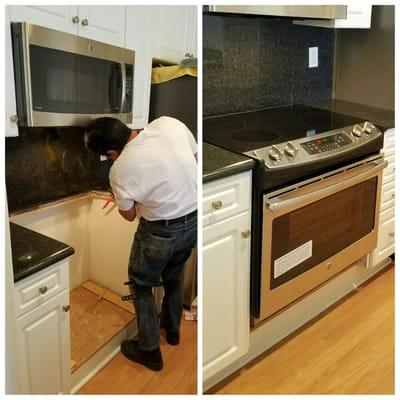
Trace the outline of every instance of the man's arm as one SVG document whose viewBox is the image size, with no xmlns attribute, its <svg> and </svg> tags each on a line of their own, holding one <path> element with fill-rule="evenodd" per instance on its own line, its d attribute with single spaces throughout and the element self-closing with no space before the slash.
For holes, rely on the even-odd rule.
<svg viewBox="0 0 400 400">
<path fill-rule="evenodd" d="M 132 208 L 128 209 L 129 210 L 124 210 L 118 209 L 119 212 L 122 217 L 127 220 L 131 222 L 136 218 L 136 212 L 135 205 L 133 205 Z"/>
</svg>

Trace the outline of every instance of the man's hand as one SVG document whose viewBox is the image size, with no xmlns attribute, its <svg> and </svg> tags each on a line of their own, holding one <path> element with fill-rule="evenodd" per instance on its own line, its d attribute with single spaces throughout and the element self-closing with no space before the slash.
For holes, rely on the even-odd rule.
<svg viewBox="0 0 400 400">
<path fill-rule="evenodd" d="M 131 222 L 136 218 L 136 212 L 135 205 L 133 205 L 131 209 L 127 210 L 118 210 L 121 216 L 125 219 Z"/>
</svg>

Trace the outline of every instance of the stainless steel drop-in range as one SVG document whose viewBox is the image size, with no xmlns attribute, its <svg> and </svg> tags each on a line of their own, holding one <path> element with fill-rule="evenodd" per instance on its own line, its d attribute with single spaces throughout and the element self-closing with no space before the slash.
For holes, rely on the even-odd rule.
<svg viewBox="0 0 400 400">
<path fill-rule="evenodd" d="M 296 105 L 292 106 L 204 119 L 204 139 L 209 142 L 249 156 L 257 160 L 259 164 L 253 178 L 252 254 L 251 269 L 251 310 L 254 326 L 268 318 L 317 287 L 371 251 L 376 247 L 382 175 L 386 163 L 381 153 L 383 142 L 383 132 L 371 123 L 357 118 L 310 107 Z"/>
</svg>

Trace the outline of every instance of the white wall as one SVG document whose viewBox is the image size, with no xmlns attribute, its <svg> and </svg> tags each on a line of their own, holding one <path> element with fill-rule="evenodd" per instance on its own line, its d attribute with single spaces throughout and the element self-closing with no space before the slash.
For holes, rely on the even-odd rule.
<svg viewBox="0 0 400 400">
<path fill-rule="evenodd" d="M 104 198 L 95 198 L 92 200 L 89 224 L 89 229 L 91 256 L 90 257 L 91 261 L 90 272 L 91 280 L 121 296 L 129 293 L 128 287 L 122 284 L 128 280 L 128 264 L 133 236 L 137 229 L 138 220 L 131 222 L 124 220 L 119 214 L 117 208 L 113 202 L 105 209 L 102 208 L 105 202 Z"/>
</svg>

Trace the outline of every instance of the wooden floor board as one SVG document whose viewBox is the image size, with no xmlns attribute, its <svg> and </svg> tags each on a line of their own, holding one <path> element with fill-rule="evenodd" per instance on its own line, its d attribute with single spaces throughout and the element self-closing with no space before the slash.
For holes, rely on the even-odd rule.
<svg viewBox="0 0 400 400">
<path fill-rule="evenodd" d="M 267 353 L 243 368 L 233 376 L 209 391 L 210 393 L 225 394 L 394 394 L 394 268 L 390 268 L 347 298 L 297 334 L 271 352 Z"/>
<path fill-rule="evenodd" d="M 70 302 L 71 306 L 70 311 L 71 341 L 71 371 L 73 372 L 77 369 L 94 354 L 118 333 L 134 318 L 133 314 L 119 307 L 103 298 L 99 302 L 99 296 L 88 290 L 82 287 L 77 287 L 70 292 Z"/>
<path fill-rule="evenodd" d="M 164 368 L 158 372 L 152 371 L 127 359 L 120 353 L 115 357 L 86 384 L 79 390 L 78 394 L 195 394 L 197 391 L 197 323 L 193 321 L 189 321 L 183 320 L 181 328 L 181 343 L 177 346 L 172 346 L 166 343 L 164 336 L 161 337 L 161 351 L 163 356 Z"/>
</svg>

